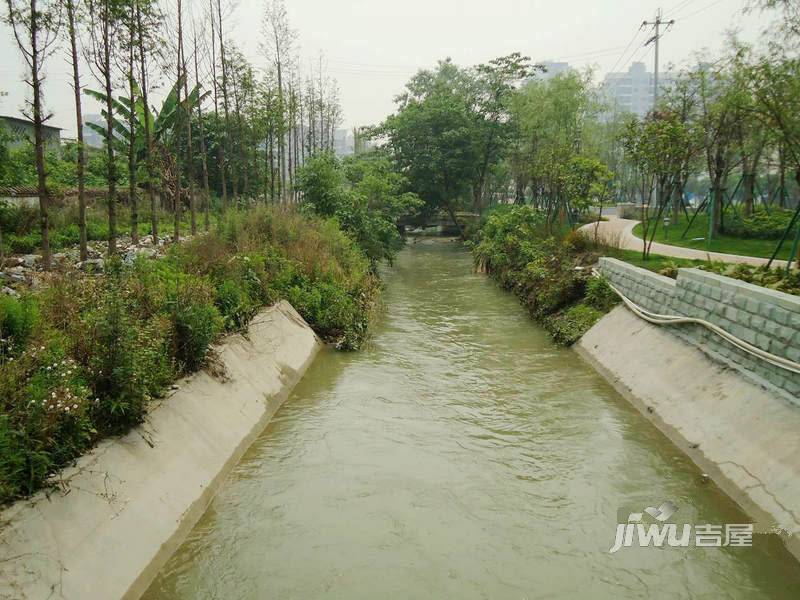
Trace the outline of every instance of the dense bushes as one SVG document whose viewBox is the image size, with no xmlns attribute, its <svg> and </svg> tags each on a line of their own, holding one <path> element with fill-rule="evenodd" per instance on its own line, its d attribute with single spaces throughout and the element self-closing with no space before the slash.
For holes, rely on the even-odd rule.
<svg viewBox="0 0 800 600">
<path fill-rule="evenodd" d="M 398 224 L 400 218 L 417 211 L 423 203 L 416 195 L 405 191 L 408 184 L 404 176 L 397 172 L 389 159 L 377 152 L 351 158 L 343 164 L 330 152 L 313 157 L 298 171 L 296 187 L 302 196 L 304 209 L 323 217 L 335 217 L 343 230 L 362 248 L 374 265 L 384 259 L 391 262 L 403 243 Z"/>
<path fill-rule="evenodd" d="M 496 278 L 503 286 L 513 290 L 535 318 L 542 323 L 558 344 L 571 345 L 605 313 L 619 301 L 617 297 L 604 280 L 592 276 L 590 270 L 581 266 L 595 262 L 596 257 L 587 251 L 589 244 L 579 235 L 569 233 L 560 239 L 550 234 L 543 216 L 530 207 L 516 206 L 495 211 L 480 230 L 473 248 L 476 265 Z"/>
<path fill-rule="evenodd" d="M 543 324 L 556 343 L 562 345 L 571 345 L 580 339 L 585 332 L 595 324 L 604 313 L 584 304 L 577 304 L 561 312 L 556 314 L 545 320 Z"/>
<path fill-rule="evenodd" d="M 769 211 L 757 206 L 752 215 L 733 219 L 731 223 L 726 224 L 725 231 L 729 235 L 746 239 L 766 239 L 771 240 L 780 239 L 790 224 L 794 211 L 778 208 L 774 208 Z"/>
<path fill-rule="evenodd" d="M 150 399 L 161 394 L 177 375 L 202 368 L 209 347 L 222 331 L 236 331 L 246 326 L 259 308 L 282 297 L 288 299 L 323 338 L 342 348 L 357 348 L 366 336 L 367 318 L 378 286 L 364 253 L 330 221 L 263 208 L 244 213 L 230 212 L 217 231 L 172 248 L 162 260 L 140 260 L 128 267 L 117 260 L 108 261 L 104 276 L 53 275 L 47 286 L 20 299 L 0 295 L 0 503 L 32 492 L 42 485 L 47 476 L 73 459 L 102 436 L 123 432 L 143 419 Z"/>
</svg>

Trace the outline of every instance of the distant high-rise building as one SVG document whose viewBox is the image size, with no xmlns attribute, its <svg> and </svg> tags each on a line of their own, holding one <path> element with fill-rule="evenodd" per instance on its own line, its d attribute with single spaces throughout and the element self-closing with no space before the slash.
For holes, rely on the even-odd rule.
<svg viewBox="0 0 800 600">
<path fill-rule="evenodd" d="M 644 63 L 640 62 L 634 62 L 627 72 L 613 72 L 606 75 L 602 85 L 602 89 L 606 100 L 609 104 L 609 112 L 631 112 L 643 118 L 653 107 L 654 97 L 654 75 L 648 71 Z M 675 75 L 669 72 L 659 73 L 659 95 L 675 82 Z"/>
<path fill-rule="evenodd" d="M 348 156 L 354 154 L 354 150 L 355 142 L 353 132 L 347 129 L 336 129 L 334 133 L 333 148 L 336 155 L 340 157 Z"/>
</svg>

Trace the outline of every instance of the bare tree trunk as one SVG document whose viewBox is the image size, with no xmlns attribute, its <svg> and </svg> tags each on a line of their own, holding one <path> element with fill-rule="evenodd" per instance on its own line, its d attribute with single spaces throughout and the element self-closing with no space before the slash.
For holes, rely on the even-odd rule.
<svg viewBox="0 0 800 600">
<path fill-rule="evenodd" d="M 81 90 L 77 43 L 77 31 L 75 19 L 76 8 L 73 0 L 66 0 L 71 56 L 76 116 L 77 138 L 77 157 L 76 172 L 78 184 L 78 200 L 79 214 L 78 219 L 80 260 L 84 261 L 88 259 L 86 218 L 85 175 L 85 152 L 83 130 Z"/>
<path fill-rule="evenodd" d="M 129 193 L 131 236 L 132 244 L 138 244 L 139 238 L 139 227 L 137 175 L 136 138 L 135 115 L 135 104 L 137 100 L 135 91 L 134 72 L 134 65 L 135 27 L 132 14 L 129 24 L 129 60 L 128 64 L 129 70 L 128 76 L 130 105 L 129 124 Z"/>
<path fill-rule="evenodd" d="M 274 148 L 274 135 L 271 130 L 269 135 L 269 139 L 268 143 L 269 147 L 269 156 L 270 178 L 270 199 L 273 203 L 276 197 L 275 174 L 275 168 L 274 163 L 275 159 Z"/>
<path fill-rule="evenodd" d="M 174 224 L 173 241 L 177 244 L 180 240 L 180 229 L 182 212 L 181 187 L 181 162 L 180 157 L 179 144 L 181 137 L 181 120 L 180 115 L 176 118 L 175 133 L 175 138 L 178 145 L 174 156 L 175 166 L 174 181 L 175 181 L 174 204 Z M 181 50 L 182 30 L 182 0 L 177 0 L 176 6 L 178 23 L 178 53 L 176 65 L 177 81 L 175 88 L 176 92 L 176 103 L 178 108 L 176 110 L 180 111 L 181 102 L 182 72 L 182 63 L 183 59 Z"/>
<path fill-rule="evenodd" d="M 218 26 L 218 36 L 220 47 L 220 57 L 222 72 L 222 89 L 225 127 L 225 143 L 227 146 L 227 153 L 230 157 L 230 145 L 231 141 L 229 111 L 227 66 L 225 52 L 221 4 L 221 0 L 217 0 Z M 223 186 L 223 198 L 227 204 L 227 190 Z M 234 189 L 233 195 L 236 200 L 236 190 Z"/>
<path fill-rule="evenodd" d="M 115 160 L 114 141 L 113 111 L 112 90 L 111 37 L 111 0 L 104 0 L 102 5 L 103 49 L 103 73 L 105 81 L 106 107 L 106 146 L 108 193 L 108 215 L 109 227 L 108 250 L 109 256 L 115 255 L 117 248 L 117 216 L 116 212 L 117 198 L 116 182 L 117 176 Z"/>
<path fill-rule="evenodd" d="M 783 144 L 779 144 L 779 208 L 786 208 L 786 153 Z"/>
<path fill-rule="evenodd" d="M 215 121 L 218 128 L 219 126 L 219 93 L 216 68 L 216 37 L 215 30 L 216 24 L 214 13 L 213 0 L 209 0 L 210 7 L 211 27 L 212 49 L 212 61 L 211 59 L 214 105 Z M 223 214 L 228 208 L 227 179 L 226 167 L 225 144 L 225 140 L 217 140 L 217 151 L 220 174 L 221 186 L 221 196 L 222 208 Z"/>
<path fill-rule="evenodd" d="M 136 0 L 136 11 L 139 47 L 140 73 L 140 87 L 144 109 L 145 154 L 147 177 L 147 186 L 150 206 L 151 230 L 153 245 L 157 244 L 158 234 L 158 214 L 154 182 L 153 153 L 153 143 L 150 120 L 151 120 L 148 93 L 148 88 L 146 64 L 146 53 L 140 0 Z"/>
<path fill-rule="evenodd" d="M 35 160 L 37 173 L 37 191 L 39 196 L 40 218 L 40 225 L 42 241 L 42 261 L 44 270 L 50 270 L 51 264 L 51 255 L 49 239 L 49 194 L 46 184 L 46 175 L 44 154 L 43 123 L 41 91 L 40 59 L 38 14 L 35 0 L 30 0 L 31 38 L 31 80 L 33 91 L 33 109 Z"/>
<path fill-rule="evenodd" d="M 189 190 L 190 224 L 190 231 L 193 236 L 197 234 L 197 220 L 195 198 L 194 173 L 194 161 L 192 131 L 192 112 L 190 107 L 186 112 L 187 142 L 187 165 L 186 165 Z M 184 79 L 184 94 L 187 101 L 189 96 L 188 83 L 188 75 L 183 38 L 182 28 L 179 28 L 179 49 L 182 63 L 181 68 Z"/>
<path fill-rule="evenodd" d="M 207 233 L 210 228 L 210 193 L 208 169 L 206 152 L 204 128 L 202 110 L 202 102 L 198 101 L 197 111 L 198 117 L 200 140 L 200 146 L 202 170 L 202 179 L 204 194 L 203 211 L 204 209 L 204 229 Z M 194 41 L 194 54 L 195 80 L 199 81 L 198 55 L 196 35 Z"/>
</svg>

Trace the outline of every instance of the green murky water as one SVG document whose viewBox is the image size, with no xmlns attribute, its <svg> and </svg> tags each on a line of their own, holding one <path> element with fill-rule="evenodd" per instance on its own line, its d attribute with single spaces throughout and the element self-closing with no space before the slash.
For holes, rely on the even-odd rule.
<svg viewBox="0 0 800 600">
<path fill-rule="evenodd" d="M 147 599 L 422 598 L 615 598 L 800 598 L 800 569 L 773 536 L 756 536 L 753 548 L 625 548 L 611 555 L 618 516 L 672 499 L 680 508 L 675 518 L 697 523 L 743 523 L 748 519 L 712 485 L 703 484 L 695 467 L 572 351 L 555 348 L 514 299 L 485 277 L 472 273 L 470 255 L 453 242 L 423 240 L 403 252 L 395 268 L 386 272 L 385 311 L 370 347 L 356 354 L 324 352 L 235 471 L 194 530 L 148 591 Z"/>
</svg>

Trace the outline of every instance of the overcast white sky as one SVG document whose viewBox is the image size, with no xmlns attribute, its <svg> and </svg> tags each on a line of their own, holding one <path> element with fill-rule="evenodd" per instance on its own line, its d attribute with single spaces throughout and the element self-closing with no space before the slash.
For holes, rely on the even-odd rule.
<svg viewBox="0 0 800 600">
<path fill-rule="evenodd" d="M 324 52 L 330 73 L 339 83 L 346 127 L 375 123 L 393 110 L 393 98 L 417 68 L 433 65 L 439 58 L 452 57 L 458 64 L 476 64 L 517 50 L 535 60 L 563 60 L 579 67 L 595 65 L 598 80 L 609 70 L 625 70 L 632 60 L 643 59 L 652 71 L 653 50 L 640 47 L 647 37 L 642 30 L 626 54 L 622 52 L 645 19 L 651 20 L 660 6 L 666 20 L 674 18 L 677 22 L 663 38 L 661 48 L 662 65 L 684 63 L 697 51 L 707 47 L 713 54 L 723 46 L 726 30 L 737 29 L 746 41 L 757 41 L 769 20 L 766 16 L 742 15 L 743 0 L 483 0 L 286 0 L 291 23 L 298 32 L 299 49 L 306 65 Z M 75 136 L 69 69 L 63 50 L 49 59 L 45 104 L 55 115 L 51 124 L 65 128 L 64 135 Z M 0 114 L 18 115 L 27 89 L 21 82 L 23 66 L 9 30 L 3 26 L 0 30 L 0 90 L 9 94 L 0 98 Z M 256 65 L 265 63 L 258 50 L 264 0 L 240 0 L 226 25 L 232 36 Z M 84 112 L 100 112 L 92 104 Z"/>
</svg>

